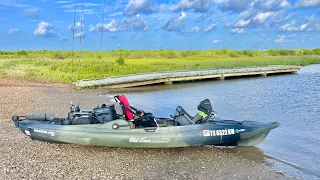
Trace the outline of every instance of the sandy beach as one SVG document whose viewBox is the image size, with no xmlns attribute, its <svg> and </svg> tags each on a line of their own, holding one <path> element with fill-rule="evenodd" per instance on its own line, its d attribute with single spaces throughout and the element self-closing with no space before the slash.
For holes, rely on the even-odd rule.
<svg viewBox="0 0 320 180">
<path fill-rule="evenodd" d="M 272 162 L 266 161 L 263 153 L 256 147 L 238 148 L 196 147 L 168 149 L 128 149 L 101 147 L 95 147 L 67 144 L 55 144 L 33 141 L 20 132 L 14 125 L 10 118 L 14 115 L 24 115 L 32 113 L 47 112 L 53 112 L 60 116 L 65 116 L 69 109 L 69 97 L 72 96 L 73 101 L 77 99 L 77 94 L 81 96 L 80 105 L 85 108 L 93 108 L 97 103 L 99 96 L 94 92 L 88 90 L 71 92 L 70 86 L 58 84 L 43 84 L 13 81 L 11 80 L 0 80 L 0 105 L 1 109 L 0 118 L 0 179 L 53 179 L 287 179 L 289 178 L 276 169 L 271 169 Z"/>
</svg>

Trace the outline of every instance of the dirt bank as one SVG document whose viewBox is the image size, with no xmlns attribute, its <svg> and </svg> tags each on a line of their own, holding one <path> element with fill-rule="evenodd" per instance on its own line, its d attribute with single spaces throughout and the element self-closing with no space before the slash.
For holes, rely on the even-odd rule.
<svg viewBox="0 0 320 180">
<path fill-rule="evenodd" d="M 287 178 L 266 164 L 263 153 L 257 148 L 241 148 L 223 149 L 212 147 L 201 147 L 166 149 L 127 149 L 100 147 L 91 147 L 78 145 L 62 144 L 51 144 L 33 141 L 24 135 L 16 129 L 11 121 L 11 115 L 23 115 L 32 112 L 55 112 L 62 117 L 68 112 L 69 106 L 70 94 L 73 95 L 72 101 L 77 101 L 76 95 L 81 95 L 80 104 L 86 108 L 91 108 L 95 106 L 100 98 L 106 100 L 109 98 L 87 91 L 75 92 L 71 93 L 70 88 L 66 85 L 46 85 L 34 83 L 23 83 L 5 80 L 0 80 L 0 106 L 1 110 L 0 117 L 0 175 L 1 179 L 19 179 L 23 178 L 42 179 L 46 178 L 51 179 L 155 179 L 285 179 Z"/>
</svg>

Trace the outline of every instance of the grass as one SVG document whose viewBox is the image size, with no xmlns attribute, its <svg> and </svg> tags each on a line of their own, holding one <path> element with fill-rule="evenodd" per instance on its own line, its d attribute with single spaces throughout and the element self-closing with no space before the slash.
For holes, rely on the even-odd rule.
<svg viewBox="0 0 320 180">
<path fill-rule="evenodd" d="M 278 65 L 293 65 L 302 66 L 320 63 L 320 51 L 316 50 L 284 50 L 252 51 L 248 50 L 244 51 L 235 51 L 227 49 L 223 50 L 189 51 L 188 50 L 180 51 L 167 50 L 151 51 L 131 51 L 121 50 L 101 53 L 97 52 L 82 51 L 74 53 L 74 58 L 72 61 L 72 53 L 68 51 L 26 51 L 8 52 L 0 51 L 0 78 L 6 78 L 21 79 L 30 81 L 45 82 L 56 82 L 69 83 L 81 79 L 97 79 L 103 77 L 115 76 L 142 73 L 165 71 L 188 70 L 192 70 L 216 68 L 229 68 L 255 66 Z M 277 55 L 281 52 L 284 51 L 284 55 Z"/>
</svg>

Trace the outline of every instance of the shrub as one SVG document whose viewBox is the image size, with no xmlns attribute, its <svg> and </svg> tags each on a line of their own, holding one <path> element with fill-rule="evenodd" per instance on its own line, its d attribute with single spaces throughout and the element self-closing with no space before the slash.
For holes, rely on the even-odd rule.
<svg viewBox="0 0 320 180">
<path fill-rule="evenodd" d="M 120 56 L 120 57 L 116 59 L 116 63 L 119 65 L 125 65 L 125 59 Z"/>
<path fill-rule="evenodd" d="M 176 52 L 176 51 L 169 49 L 171 50 L 167 50 L 166 53 L 166 57 L 170 59 L 175 58 L 177 57 Z"/>
<path fill-rule="evenodd" d="M 245 50 L 241 52 L 243 53 L 243 54 L 250 57 L 253 57 L 253 52 L 250 50 Z"/>
<path fill-rule="evenodd" d="M 27 56 L 29 54 L 24 50 L 19 50 L 21 51 L 17 51 L 17 54 L 20 56 Z"/>
<path fill-rule="evenodd" d="M 56 59 L 64 59 L 64 57 L 61 52 L 54 52 L 53 54 L 53 58 Z"/>
</svg>

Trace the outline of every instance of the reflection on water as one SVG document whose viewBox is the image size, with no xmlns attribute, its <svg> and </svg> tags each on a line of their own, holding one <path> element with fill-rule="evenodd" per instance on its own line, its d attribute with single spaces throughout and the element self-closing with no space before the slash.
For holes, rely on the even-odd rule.
<svg viewBox="0 0 320 180">
<path fill-rule="evenodd" d="M 251 120 L 263 122 L 269 122 L 276 121 L 280 123 L 280 127 L 270 132 L 265 140 L 255 148 L 241 148 L 223 149 L 223 151 L 233 153 L 240 153 L 245 157 L 263 161 L 266 156 L 271 158 L 274 162 L 274 166 L 282 168 L 289 175 L 304 177 L 308 179 L 320 178 L 320 123 L 319 119 L 320 115 L 320 65 L 314 65 L 302 68 L 299 74 L 279 76 L 273 76 L 265 78 L 251 78 L 220 81 L 212 81 L 167 85 L 160 85 L 135 88 L 128 89 L 118 93 L 125 93 L 132 104 L 138 105 L 145 110 L 153 113 L 157 116 L 166 117 L 174 113 L 175 108 L 180 105 L 191 114 L 195 114 L 197 111 L 196 107 L 201 100 L 208 98 L 212 101 L 214 110 L 218 112 L 218 117 L 239 120 Z"/>
</svg>

